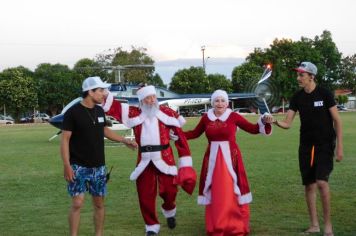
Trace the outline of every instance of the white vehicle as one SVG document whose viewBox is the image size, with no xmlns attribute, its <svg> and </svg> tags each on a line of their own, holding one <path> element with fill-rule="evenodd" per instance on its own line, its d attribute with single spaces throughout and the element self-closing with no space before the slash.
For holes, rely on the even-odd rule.
<svg viewBox="0 0 356 236">
<path fill-rule="evenodd" d="M 0 115 L 0 124 L 14 124 L 14 119 L 8 116 Z"/>
</svg>

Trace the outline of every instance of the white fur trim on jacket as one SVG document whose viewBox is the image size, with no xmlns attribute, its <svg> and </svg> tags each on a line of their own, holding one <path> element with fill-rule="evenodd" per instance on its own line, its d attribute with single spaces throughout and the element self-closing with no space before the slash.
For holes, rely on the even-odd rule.
<svg viewBox="0 0 356 236">
<path fill-rule="evenodd" d="M 140 162 L 130 176 L 130 180 L 136 180 L 139 176 L 142 173 L 152 159 L 153 164 L 163 173 L 169 175 L 176 176 L 177 174 L 177 167 L 175 166 L 170 166 L 165 163 L 161 158 L 161 152 L 159 151 L 157 152 L 153 152 L 141 153 L 142 157 Z"/>
<path fill-rule="evenodd" d="M 160 224 L 155 224 L 153 225 L 145 225 L 146 232 L 151 231 L 156 232 L 154 233 L 158 234 L 160 230 Z"/>
<path fill-rule="evenodd" d="M 265 125 L 262 121 L 262 119 L 265 115 L 269 115 L 269 113 L 264 113 L 263 115 L 259 117 L 258 122 L 259 128 L 259 132 L 264 135 L 268 135 L 268 136 L 272 134 L 272 126 L 271 128 L 271 132 L 267 134 L 265 129 Z"/>
<path fill-rule="evenodd" d="M 165 218 L 174 217 L 176 214 L 176 208 L 175 208 L 171 210 L 166 210 L 162 208 L 161 207 L 162 212 L 165 217 Z"/>
<path fill-rule="evenodd" d="M 161 151 L 157 151 L 155 152 L 145 152 L 141 153 L 141 160 L 140 162 L 132 173 L 130 177 L 131 180 L 135 180 L 142 173 L 151 160 L 157 168 L 161 172 L 168 175 L 177 175 L 177 168 L 175 165 L 169 166 L 162 158 Z M 144 146 L 149 145 L 160 145 L 160 137 L 158 119 L 154 117 L 151 119 L 145 119 L 142 124 L 142 128 L 140 140 L 140 145 Z"/>
<path fill-rule="evenodd" d="M 113 99 L 113 94 L 110 92 L 109 92 L 104 104 L 102 107 L 104 111 L 105 112 L 109 111 L 112 105 L 113 101 L 114 97 Z"/>
<path fill-rule="evenodd" d="M 122 121 L 124 125 L 130 128 L 134 127 L 143 123 L 147 118 L 145 114 L 141 112 L 138 116 L 131 118 L 128 117 L 129 112 L 129 108 L 128 104 L 121 104 L 122 114 Z M 185 119 L 181 116 L 177 118 L 169 116 L 161 111 L 159 110 L 156 115 L 156 116 L 160 121 L 166 125 L 171 126 L 177 127 L 181 128 L 185 123 Z"/>
<path fill-rule="evenodd" d="M 211 203 L 211 190 L 210 185 L 211 187 L 213 172 L 214 172 L 219 146 L 220 148 L 227 168 L 233 180 L 233 185 L 234 193 L 236 194 L 238 202 L 240 205 L 252 202 L 252 197 L 251 193 L 246 194 L 241 197 L 241 192 L 237 184 L 238 180 L 235 172 L 232 166 L 231 157 L 230 146 L 228 141 L 212 141 L 210 147 L 210 153 L 208 167 L 208 171 L 203 192 L 203 196 L 198 196 L 198 204 L 207 205 Z"/>
<path fill-rule="evenodd" d="M 209 119 L 209 120 L 214 121 L 216 121 L 218 119 L 221 121 L 225 122 L 228 118 L 230 115 L 232 111 L 230 108 L 227 108 L 225 112 L 219 117 L 216 117 L 215 113 L 214 115 L 214 108 L 210 108 L 212 109 L 209 109 L 207 114 Z"/>
<path fill-rule="evenodd" d="M 179 160 L 179 168 L 186 167 L 191 167 L 193 166 L 192 161 L 192 157 L 190 156 L 182 156 L 184 157 L 180 157 Z"/>
</svg>

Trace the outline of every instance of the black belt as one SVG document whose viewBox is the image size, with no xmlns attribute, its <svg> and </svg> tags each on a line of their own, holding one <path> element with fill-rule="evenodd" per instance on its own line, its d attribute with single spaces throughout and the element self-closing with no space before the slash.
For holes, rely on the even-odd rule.
<svg viewBox="0 0 356 236">
<path fill-rule="evenodd" d="M 168 148 L 169 146 L 169 144 L 165 144 L 167 145 L 150 145 L 142 146 L 140 147 L 140 151 L 141 153 L 146 152 L 154 152 L 163 150 Z"/>
</svg>

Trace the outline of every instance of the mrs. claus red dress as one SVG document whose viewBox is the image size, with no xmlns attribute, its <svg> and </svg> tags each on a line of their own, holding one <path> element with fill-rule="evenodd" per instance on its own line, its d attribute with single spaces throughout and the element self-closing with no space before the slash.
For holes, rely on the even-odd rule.
<svg viewBox="0 0 356 236">
<path fill-rule="evenodd" d="M 200 178 L 198 204 L 206 205 L 205 219 L 207 235 L 219 236 L 246 235 L 250 232 L 249 221 L 250 216 L 248 204 L 252 201 L 252 197 L 249 186 L 240 150 L 236 142 L 236 133 L 239 128 L 252 134 L 271 134 L 271 124 L 263 124 L 261 117 L 256 124 L 252 124 L 239 114 L 227 109 L 222 116 L 218 117 L 214 115 L 213 109 L 210 109 L 202 118 L 194 130 L 190 131 L 184 132 L 187 139 L 193 139 L 199 137 L 204 131 L 209 142 L 203 160 Z"/>
</svg>

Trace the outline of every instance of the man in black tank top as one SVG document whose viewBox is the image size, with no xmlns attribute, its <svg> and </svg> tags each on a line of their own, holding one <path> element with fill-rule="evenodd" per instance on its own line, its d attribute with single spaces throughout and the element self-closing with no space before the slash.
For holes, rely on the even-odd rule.
<svg viewBox="0 0 356 236">
<path fill-rule="evenodd" d="M 63 128 L 61 143 L 61 154 L 63 162 L 64 172 L 64 177 L 67 182 L 68 193 L 72 198 L 72 202 L 69 214 L 70 235 L 77 235 L 80 221 L 80 211 L 84 202 L 84 193 L 87 191 L 92 195 L 94 208 L 94 215 L 95 235 L 103 235 L 104 217 L 104 197 L 106 194 L 106 173 L 104 149 L 104 136 L 114 141 L 121 142 L 133 149 L 137 147 L 137 144 L 126 139 L 116 134 L 107 127 L 103 108 L 97 105 L 103 102 L 106 91 L 104 90 L 111 85 L 105 83 L 98 77 L 90 77 L 85 79 L 82 86 L 83 90 L 83 101 L 72 106 L 64 115 Z"/>
<path fill-rule="evenodd" d="M 335 145 L 335 138 L 337 142 L 336 151 L 336 161 L 342 161 L 343 155 L 342 124 L 336 106 L 333 95 L 327 90 L 316 85 L 315 80 L 317 69 L 313 63 L 309 62 L 302 62 L 299 67 L 295 69 L 297 72 L 297 80 L 299 85 L 302 89 L 293 95 L 290 101 L 290 106 L 284 121 L 279 121 L 275 120 L 274 124 L 282 128 L 286 129 L 290 128 L 297 111 L 299 112 L 301 124 L 300 131 L 299 164 L 303 185 L 305 185 L 305 194 L 310 220 L 310 226 L 304 233 L 315 233 L 320 232 L 320 230 L 316 207 L 316 192 L 319 188 L 324 216 L 324 236 L 332 236 L 333 232 L 330 214 L 330 193 L 328 181 L 329 176 L 333 168 L 333 161 Z"/>
</svg>

